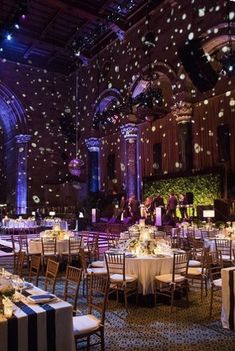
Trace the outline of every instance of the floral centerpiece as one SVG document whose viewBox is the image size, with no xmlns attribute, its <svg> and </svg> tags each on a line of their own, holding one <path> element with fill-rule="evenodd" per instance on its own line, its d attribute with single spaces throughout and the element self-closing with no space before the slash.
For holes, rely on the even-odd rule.
<svg viewBox="0 0 235 351">
<path fill-rule="evenodd" d="M 0 285 L 0 307 L 2 304 L 2 302 L 4 298 L 9 298 L 10 300 L 13 296 L 15 292 L 15 290 L 13 286 L 8 282 L 8 283 Z"/>
<path fill-rule="evenodd" d="M 63 230 L 57 230 L 51 229 L 53 230 L 45 230 L 41 235 L 42 237 L 53 238 L 55 237 L 60 240 L 68 239 L 71 235 L 72 234 L 67 231 Z"/>
<path fill-rule="evenodd" d="M 124 249 L 125 250 L 129 251 L 135 254 L 144 255 L 149 255 L 154 254 L 154 250 L 158 247 L 157 246 L 158 241 L 156 239 L 146 240 L 141 240 L 134 238 L 133 239 L 129 239 L 126 243 Z"/>
</svg>

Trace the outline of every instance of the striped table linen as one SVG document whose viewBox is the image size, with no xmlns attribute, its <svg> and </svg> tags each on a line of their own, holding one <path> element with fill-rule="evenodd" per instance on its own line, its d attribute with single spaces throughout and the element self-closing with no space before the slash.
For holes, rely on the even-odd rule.
<svg viewBox="0 0 235 351">
<path fill-rule="evenodd" d="M 231 330 L 235 330 L 235 267 L 228 267 L 230 268 L 225 268 L 221 270 L 222 284 L 222 303 L 221 320 L 223 328 L 229 329 Z"/>
<path fill-rule="evenodd" d="M 13 317 L 7 320 L 2 315 L 0 318 L 0 351 L 74 351 L 75 347 L 73 335 L 72 316 L 72 305 L 64 301 L 60 300 L 46 304 L 37 304 L 29 303 L 26 297 L 22 297 L 20 301 L 14 303 L 14 313 Z M 45 292 L 37 288 L 33 288 L 26 291 L 28 294 L 43 294 Z"/>
</svg>

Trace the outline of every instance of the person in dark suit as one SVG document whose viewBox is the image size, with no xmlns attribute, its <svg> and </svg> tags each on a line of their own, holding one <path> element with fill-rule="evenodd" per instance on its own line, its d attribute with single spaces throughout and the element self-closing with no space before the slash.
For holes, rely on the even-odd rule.
<svg viewBox="0 0 235 351">
<path fill-rule="evenodd" d="M 172 218 L 176 218 L 176 208 L 178 203 L 177 198 L 174 193 L 175 192 L 171 192 L 171 193 L 168 199 L 167 208 L 168 212 Z"/>
<path fill-rule="evenodd" d="M 165 208 L 164 200 L 162 196 L 161 196 L 159 191 L 158 193 L 157 191 L 156 196 L 153 201 L 154 208 L 159 207 Z"/>
<path fill-rule="evenodd" d="M 144 204 L 145 212 L 145 219 L 146 217 L 145 222 L 147 224 L 153 224 L 153 220 L 154 210 L 153 198 L 150 196 L 148 197 L 147 197 Z"/>
<path fill-rule="evenodd" d="M 130 215 L 132 219 L 132 222 L 135 223 L 140 219 L 140 204 L 138 200 L 136 199 L 135 195 L 132 195 L 129 199 L 128 203 L 128 207 Z"/>
<path fill-rule="evenodd" d="M 187 209 L 187 199 L 186 195 L 182 194 L 180 194 L 179 197 L 179 202 L 178 200 L 179 208 L 181 216 L 182 219 L 187 218 L 188 218 Z"/>
</svg>

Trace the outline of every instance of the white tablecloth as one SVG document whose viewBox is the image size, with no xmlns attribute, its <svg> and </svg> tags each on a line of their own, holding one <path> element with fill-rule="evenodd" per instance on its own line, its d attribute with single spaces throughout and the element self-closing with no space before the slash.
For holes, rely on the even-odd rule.
<svg viewBox="0 0 235 351">
<path fill-rule="evenodd" d="M 34 254 L 43 252 L 42 251 L 42 245 L 41 240 L 35 240 L 33 239 L 29 241 L 29 253 Z M 69 240 L 57 240 L 57 250 L 58 254 L 62 254 L 64 252 L 68 252 L 69 248 Z"/>
<path fill-rule="evenodd" d="M 160 258 L 149 256 L 139 256 L 136 258 L 126 258 L 126 273 L 135 274 L 138 278 L 138 291 L 144 295 L 154 293 L 154 276 L 162 274 L 167 274 L 172 272 L 173 257 L 168 257 Z"/>
<path fill-rule="evenodd" d="M 16 302 L 14 316 L 7 321 L 2 315 L 0 318 L 0 347 L 1 351 L 51 351 L 52 349 L 56 351 L 71 351 L 75 350 L 75 345 L 73 336 L 72 313 L 72 305 L 64 301 L 55 302 L 44 305 L 33 304 L 28 303 L 25 297 L 22 300 L 23 304 L 19 306 Z M 36 288 L 27 291 L 31 293 L 45 293 L 41 290 Z"/>
<path fill-rule="evenodd" d="M 221 270 L 222 284 L 222 303 L 221 320 L 223 327 L 224 328 L 228 329 L 235 330 L 235 267 L 228 267 L 230 268 L 225 268 Z"/>
</svg>

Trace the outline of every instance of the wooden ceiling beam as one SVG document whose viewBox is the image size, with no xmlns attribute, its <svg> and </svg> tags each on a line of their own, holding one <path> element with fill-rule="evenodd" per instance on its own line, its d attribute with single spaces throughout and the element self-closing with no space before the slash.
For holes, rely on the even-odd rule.
<svg viewBox="0 0 235 351">
<path fill-rule="evenodd" d="M 55 13 L 50 19 L 43 29 L 41 33 L 40 38 L 44 38 L 46 33 L 51 25 L 52 25 L 57 18 L 60 13 L 61 13 L 61 9 L 58 9 Z"/>
<path fill-rule="evenodd" d="M 26 50 L 23 55 L 24 59 L 28 59 L 31 53 L 31 52 L 34 47 L 34 45 L 33 44 L 29 45 L 29 46 Z"/>
<path fill-rule="evenodd" d="M 89 11 L 84 9 L 77 5 L 76 6 L 72 4 L 67 4 L 60 0 L 47 0 L 47 5 L 49 5 L 53 7 L 56 7 L 62 10 L 67 13 L 71 14 L 72 12 L 72 15 L 80 18 L 87 19 L 92 21 L 98 19 L 102 19 L 103 17 L 97 13 L 93 13 L 93 12 L 89 10 Z"/>
</svg>

